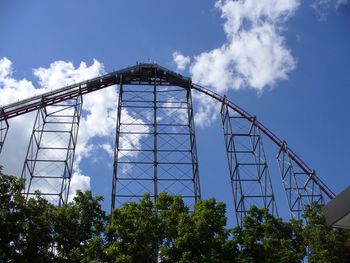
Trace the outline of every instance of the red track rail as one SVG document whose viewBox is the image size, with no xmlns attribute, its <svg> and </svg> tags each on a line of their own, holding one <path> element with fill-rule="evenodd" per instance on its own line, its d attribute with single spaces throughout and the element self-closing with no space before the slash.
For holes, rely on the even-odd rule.
<svg viewBox="0 0 350 263">
<path fill-rule="evenodd" d="M 154 64 L 140 64 L 138 65 L 110 73 L 93 79 L 68 86 L 27 99 L 10 104 L 0 108 L 0 121 L 5 121 L 15 117 L 38 109 L 42 107 L 47 106 L 98 90 L 114 85 L 119 84 L 122 76 L 124 84 L 145 85 L 149 84 L 147 77 L 153 74 L 158 74 L 160 79 L 159 85 L 168 85 L 181 86 L 187 88 L 190 80 L 178 74 Z M 276 135 L 266 128 L 263 124 L 258 121 L 254 121 L 254 125 L 269 138 L 293 160 L 320 188 L 331 200 L 336 196 L 315 174 L 291 149 L 284 149 L 284 141 L 280 140 Z M 191 88 L 200 92 L 222 103 L 226 103 L 228 107 L 252 123 L 255 118 L 247 112 L 235 104 L 224 97 L 210 90 L 192 83 Z M 164 82 L 161 78 L 169 80 Z"/>
</svg>

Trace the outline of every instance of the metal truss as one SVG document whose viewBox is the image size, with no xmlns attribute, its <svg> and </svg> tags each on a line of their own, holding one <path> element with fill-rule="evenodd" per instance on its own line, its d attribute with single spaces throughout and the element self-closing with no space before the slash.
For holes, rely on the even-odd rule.
<svg viewBox="0 0 350 263">
<path fill-rule="evenodd" d="M 267 162 L 259 129 L 255 126 L 255 118 L 248 120 L 234 112 L 230 111 L 228 106 L 224 101 L 222 105 L 221 113 L 226 149 L 228 161 L 233 198 L 235 209 L 237 224 L 241 225 L 244 217 L 246 213 L 252 205 L 269 209 L 272 214 L 277 214 L 277 208 Z"/>
<path fill-rule="evenodd" d="M 313 202 L 324 204 L 324 200 L 320 186 L 316 184 L 315 180 L 313 180 L 316 176 L 314 171 L 307 173 L 300 169 L 300 168 L 290 157 L 289 150 L 285 142 L 280 149 L 277 156 L 278 164 L 280 172 L 282 182 L 286 195 L 289 210 L 290 210 L 292 217 L 300 219 L 305 209 L 305 205 L 311 204 Z"/>
<path fill-rule="evenodd" d="M 191 206 L 200 198 L 200 190 L 197 153 L 196 145 L 191 93 L 190 85 L 186 88 L 177 86 L 161 85 L 162 81 L 157 77 L 153 77 L 148 85 L 126 85 L 120 80 L 118 112 L 117 119 L 113 182 L 112 183 L 112 196 L 111 209 L 118 207 L 125 202 L 138 200 L 146 193 L 150 193 L 151 197 L 156 198 L 161 192 L 165 192 L 176 195 L 181 195 L 187 204 Z"/>
<path fill-rule="evenodd" d="M 7 119 L 5 119 L 0 121 L 0 155 L 2 150 L 5 141 L 9 126 Z M 0 110 L 0 116 L 3 116 L 4 114 L 4 112 L 2 108 Z"/>
<path fill-rule="evenodd" d="M 70 182 L 72 176 L 74 156 L 82 107 L 82 96 L 77 96 L 76 98 L 67 100 L 64 102 L 57 103 L 50 106 L 44 106 L 39 109 L 37 113 L 22 173 L 22 176 L 25 180 L 25 187 L 24 192 L 26 199 L 37 191 L 51 202 L 60 206 L 68 201 Z"/>
</svg>

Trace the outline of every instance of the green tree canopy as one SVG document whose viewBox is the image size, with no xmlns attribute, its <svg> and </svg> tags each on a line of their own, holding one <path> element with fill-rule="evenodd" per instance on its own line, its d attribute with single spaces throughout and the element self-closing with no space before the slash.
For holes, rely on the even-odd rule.
<svg viewBox="0 0 350 263">
<path fill-rule="evenodd" d="M 87 250 L 94 254 L 96 251 L 90 247 L 96 247 L 96 242 L 102 245 L 102 239 L 101 234 L 104 228 L 106 218 L 105 213 L 102 209 L 101 202 L 103 199 L 101 196 L 93 197 L 91 191 L 82 192 L 78 190 L 73 200 L 73 201 L 55 209 L 53 216 L 54 239 L 58 254 L 61 261 L 74 262 L 79 262 L 83 260 L 87 254 Z"/>
<path fill-rule="evenodd" d="M 230 229 L 226 227 L 227 221 L 225 204 L 212 199 L 199 201 L 191 208 L 186 205 L 182 197 L 161 193 L 155 201 L 147 194 L 138 202 L 130 202 L 115 210 L 107 217 L 101 206 L 102 196 L 94 197 L 90 191 L 83 192 L 78 191 L 72 202 L 59 207 L 50 203 L 38 193 L 26 201 L 22 195 L 23 181 L 11 176 L 4 175 L 0 166 L 0 262 L 164 262 L 168 263 L 201 262 L 285 262 L 289 263 L 302 262 L 307 255 L 309 262 L 350 262 L 350 231 L 330 229 L 326 226 L 323 211 L 323 206 L 314 204 L 308 206 L 304 215 L 304 221 L 291 220 L 287 222 L 273 216 L 265 209 L 259 209 L 253 206 L 248 212 L 241 226 Z"/>
<path fill-rule="evenodd" d="M 305 244 L 308 248 L 308 261 L 311 263 L 324 263 L 329 262 L 346 263 L 350 262 L 350 230 L 332 229 L 326 226 L 324 214 L 324 206 L 319 204 L 314 203 L 307 206 L 303 216 L 306 220 L 306 224 L 303 230 Z"/>
<path fill-rule="evenodd" d="M 225 207 L 224 203 L 218 203 L 213 199 L 198 202 L 194 207 L 193 213 L 187 208 L 180 196 L 172 196 L 162 193 L 158 197 L 154 204 L 149 195 L 145 195 L 139 203 L 127 203 L 122 207 L 113 211 L 110 223 L 106 228 L 106 232 L 108 239 L 107 252 L 112 262 L 158 262 L 159 259 L 162 262 L 231 262 L 237 252 L 236 244 L 229 240 L 229 231 L 225 229 L 226 224 Z"/>
<path fill-rule="evenodd" d="M 290 222 L 283 222 L 281 218 L 276 218 L 269 213 L 267 209 L 259 209 L 254 206 L 252 206 L 245 218 L 241 227 L 237 227 L 233 229 L 234 236 L 237 243 L 240 244 L 240 250 L 238 258 L 240 262 L 287 262 L 285 263 L 301 262 L 306 254 L 305 247 L 303 242 L 302 227 L 302 221 L 291 220 Z"/>
</svg>

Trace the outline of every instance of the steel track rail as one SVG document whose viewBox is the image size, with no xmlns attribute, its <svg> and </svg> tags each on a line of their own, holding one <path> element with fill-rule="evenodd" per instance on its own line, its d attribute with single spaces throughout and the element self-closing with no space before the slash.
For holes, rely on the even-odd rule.
<svg viewBox="0 0 350 263">
<path fill-rule="evenodd" d="M 320 178 L 315 175 L 314 171 L 307 166 L 290 148 L 284 149 L 285 142 L 279 138 L 261 123 L 255 119 L 255 117 L 224 97 L 206 88 L 200 86 L 196 84 L 192 84 L 190 79 L 168 70 L 155 64 L 141 64 L 114 72 L 85 81 L 71 85 L 33 97 L 0 107 L 0 121 L 6 121 L 17 116 L 36 110 L 42 107 L 48 106 L 89 93 L 114 85 L 119 84 L 121 75 L 123 75 L 123 83 L 133 85 L 149 85 L 150 81 L 149 76 L 154 76 L 155 71 L 159 77 L 157 85 L 170 86 L 168 85 L 179 86 L 184 88 L 188 88 L 190 83 L 191 89 L 198 91 L 222 103 L 226 103 L 228 107 L 252 123 L 263 133 L 281 149 L 283 149 L 289 157 L 292 160 L 320 187 L 321 191 L 326 194 L 328 198 L 332 199 L 336 196 L 330 189 Z"/>
</svg>

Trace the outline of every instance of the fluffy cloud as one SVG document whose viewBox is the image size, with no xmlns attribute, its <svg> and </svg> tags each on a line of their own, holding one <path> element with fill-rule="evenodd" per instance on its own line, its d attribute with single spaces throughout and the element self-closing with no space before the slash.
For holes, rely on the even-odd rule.
<svg viewBox="0 0 350 263">
<path fill-rule="evenodd" d="M 209 127 L 217 118 L 220 111 L 221 104 L 204 94 L 200 93 L 194 93 L 193 96 L 195 109 L 195 113 L 194 117 L 195 125 L 200 127 L 202 128 Z"/>
<path fill-rule="evenodd" d="M 184 71 L 190 63 L 191 60 L 189 56 L 185 56 L 176 51 L 175 51 L 172 56 L 173 56 L 173 61 L 175 62 L 178 71 Z"/>
<path fill-rule="evenodd" d="M 349 4 L 350 1 L 348 0 L 335 0 L 337 1 L 331 0 L 314 0 L 311 6 L 317 13 L 319 16 L 320 20 L 326 20 L 329 12 L 332 8 L 333 9 L 337 10 L 340 6 L 344 5 Z"/>
<path fill-rule="evenodd" d="M 260 93 L 267 87 L 273 87 L 278 80 L 284 80 L 288 78 L 288 74 L 296 67 L 296 61 L 293 57 L 290 51 L 286 46 L 285 39 L 282 34 L 284 21 L 285 23 L 289 17 L 293 16 L 299 5 L 299 0 L 288 0 L 284 1 L 276 0 L 266 0 L 256 1 L 252 0 L 238 1 L 218 0 L 215 5 L 221 12 L 221 16 L 225 20 L 224 25 L 224 29 L 226 36 L 226 42 L 219 47 L 209 51 L 201 53 L 195 56 L 192 62 L 189 66 L 189 70 L 193 81 L 201 85 L 208 86 L 220 93 L 224 93 L 231 89 L 236 90 L 244 88 L 252 88 L 256 90 Z M 212 103 L 207 104 L 207 101 L 201 98 L 202 104 L 199 109 L 201 110 L 198 114 L 203 121 L 207 120 L 204 116 L 213 114 L 211 110 L 215 108 Z M 186 57 L 177 52 L 173 59 L 181 57 Z M 214 119 L 212 116 L 208 119 Z"/>
<path fill-rule="evenodd" d="M 75 172 L 72 177 L 71 179 L 70 188 L 70 193 L 68 199 L 68 201 L 72 201 L 74 196 L 74 192 L 75 194 L 77 190 L 85 191 L 90 189 L 90 177 L 82 175 L 77 172 Z"/>
<path fill-rule="evenodd" d="M 225 20 L 224 29 L 228 40 L 222 46 L 208 52 L 204 52 L 196 56 L 190 67 L 190 72 L 194 82 L 211 87 L 220 92 L 224 92 L 230 89 L 239 89 L 245 87 L 251 87 L 261 92 L 265 87 L 274 85 L 277 80 L 288 78 L 288 73 L 295 68 L 296 63 L 290 52 L 286 46 L 284 38 L 281 34 L 282 24 L 294 13 L 298 6 L 298 0 L 281 1 L 277 0 L 263 0 L 259 1 L 247 0 L 245 1 L 216 1 L 216 7 L 220 9 Z"/>
<path fill-rule="evenodd" d="M 33 70 L 33 74 L 37 77 L 40 88 L 35 88 L 32 82 L 25 79 L 17 80 L 12 76 L 13 74 L 12 62 L 6 58 L 0 59 L 0 104 L 5 105 L 15 101 L 33 96 L 50 90 L 59 88 L 63 86 L 95 77 L 104 73 L 103 65 L 95 59 L 90 67 L 83 61 L 76 69 L 71 62 L 58 61 L 54 62 L 47 68 L 38 68 Z M 72 178 L 70 194 L 74 194 L 77 189 L 85 190 L 90 188 L 90 178 L 82 173 L 80 166 L 81 160 L 90 156 L 95 148 L 91 140 L 96 137 L 113 138 L 113 132 L 115 127 L 115 123 L 117 103 L 117 95 L 115 87 L 110 87 L 103 90 L 84 96 L 83 109 L 83 114 L 81 118 L 79 135 L 76 150 L 75 172 Z M 20 176 L 22 167 L 21 164 L 24 160 L 34 120 L 35 112 L 9 120 L 10 128 L 6 142 L 1 156 L 0 163 L 5 164 L 6 172 Z M 103 148 L 109 153 L 112 146 L 106 144 Z"/>
<path fill-rule="evenodd" d="M 59 88 L 63 86 L 94 77 L 103 73 L 103 65 L 95 59 L 92 65 L 88 66 L 83 62 L 76 69 L 71 62 L 57 61 L 53 63 L 47 68 L 35 68 L 33 72 L 42 88 L 35 88 L 32 82 L 25 79 L 17 80 L 11 76 L 13 71 L 11 60 L 4 58 L 0 60 L 0 92 L 1 90 L 0 104 L 3 105 L 22 99 L 46 92 L 50 90 Z M 5 167 L 7 172 L 18 176 L 21 174 L 21 162 L 17 160 L 24 160 L 29 139 L 34 120 L 35 112 L 28 115 L 19 117 L 10 120 L 10 131 L 8 135 L 0 161 L 2 163 L 7 165 Z M 103 130 L 105 125 L 99 118 L 107 111 L 101 110 L 95 110 L 94 107 L 105 107 L 103 106 L 96 106 L 91 97 L 87 99 L 86 117 L 81 118 L 81 126 L 86 126 L 84 130 L 80 132 L 82 135 L 77 146 L 77 159 L 80 160 L 84 157 L 88 156 L 89 151 L 92 147 L 87 144 L 90 139 L 98 134 L 102 133 L 100 130 L 91 132 L 91 129 L 87 129 L 88 120 L 92 118 L 99 119 L 103 125 L 98 127 Z M 71 193 L 73 196 L 77 189 L 81 189 L 85 190 L 91 186 L 89 184 L 90 178 L 80 173 L 79 162 L 75 170 L 77 171 L 72 178 L 72 189 Z M 110 98 L 109 90 L 104 91 L 106 98 Z M 97 99 L 104 95 L 98 94 Z M 110 107 L 110 102 L 106 104 Z M 97 113 L 101 115 L 96 117 Z"/>
<path fill-rule="evenodd" d="M 76 157 L 74 167 L 75 172 L 72 178 L 72 187 L 70 192 L 73 196 L 77 189 L 85 190 L 90 188 L 90 178 L 82 173 L 80 166 L 81 160 L 90 156 L 95 148 L 91 141 L 95 137 L 112 136 L 114 124 L 115 114 L 117 95 L 112 86 L 108 88 L 83 97 L 83 115 L 80 120 L 80 125 L 78 141 L 76 148 Z M 103 64 L 94 59 L 92 65 L 88 67 L 85 62 L 81 62 L 79 67 L 75 68 L 72 62 L 58 61 L 54 62 L 47 68 L 42 68 L 34 69 L 33 72 L 38 79 L 41 89 L 50 90 L 95 77 L 104 73 Z"/>
<path fill-rule="evenodd" d="M 50 64 L 49 68 L 43 68 L 41 67 L 33 70 L 34 75 L 38 78 L 41 87 L 52 89 L 65 86 L 74 83 L 89 79 L 98 75 L 101 75 L 104 71 L 103 65 L 98 61 L 94 59 L 92 65 L 88 67 L 85 62 L 81 62 L 78 68 L 74 67 L 73 63 L 69 62 L 61 61 L 56 61 Z"/>
<path fill-rule="evenodd" d="M 23 163 L 19 165 L 18 160 L 24 160 L 27 147 L 33 124 L 35 113 L 30 113 L 25 116 L 21 116 L 9 121 L 10 129 L 1 155 L 0 156 L 0 164 L 6 164 L 5 168 L 8 173 L 16 175 L 20 175 Z M 0 106 L 26 98 L 43 92 L 46 90 L 37 90 L 31 82 L 25 79 L 17 80 L 12 76 L 13 74 L 12 62 L 6 58 L 2 58 L 0 61 L 0 90 L 1 94 L 0 99 Z"/>
<path fill-rule="evenodd" d="M 110 144 L 106 143 L 102 144 L 100 146 L 103 150 L 107 152 L 107 153 L 112 159 L 114 156 L 114 151 Z"/>
<path fill-rule="evenodd" d="M 22 99 L 44 92 L 44 90 L 36 90 L 31 82 L 25 79 L 17 80 L 12 77 L 13 72 L 12 63 L 7 57 L 0 59 L 0 87 L 1 91 L 0 102 L 0 106 Z"/>
</svg>

